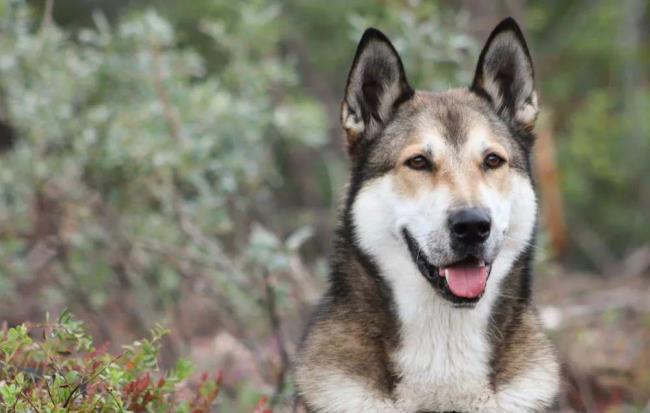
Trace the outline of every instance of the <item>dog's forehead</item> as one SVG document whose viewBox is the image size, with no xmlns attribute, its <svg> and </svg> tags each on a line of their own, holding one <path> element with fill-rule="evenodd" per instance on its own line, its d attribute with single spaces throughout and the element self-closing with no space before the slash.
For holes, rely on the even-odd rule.
<svg viewBox="0 0 650 413">
<path fill-rule="evenodd" d="M 417 91 L 414 97 L 400 106 L 393 120 L 379 138 L 370 155 L 368 166 L 372 176 L 389 171 L 406 148 L 415 145 L 421 146 L 438 158 L 462 155 L 467 153 L 478 154 L 495 143 L 507 151 L 514 166 L 518 169 L 525 169 L 525 154 L 515 141 L 508 128 L 490 107 L 488 102 L 466 89 L 452 89 L 444 92 Z"/>
<path fill-rule="evenodd" d="M 421 143 L 434 148 L 448 147 L 458 150 L 464 147 L 472 147 L 485 144 L 490 140 L 496 141 L 503 145 L 509 146 L 509 134 L 507 130 L 483 99 L 464 89 L 454 89 L 442 93 L 418 92 L 409 104 L 398 115 L 394 122 L 395 134 L 402 135 L 405 144 Z"/>
</svg>

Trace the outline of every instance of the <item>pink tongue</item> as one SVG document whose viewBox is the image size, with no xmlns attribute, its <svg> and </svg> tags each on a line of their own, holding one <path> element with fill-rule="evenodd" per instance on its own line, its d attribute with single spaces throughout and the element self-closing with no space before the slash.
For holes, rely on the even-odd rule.
<svg viewBox="0 0 650 413">
<path fill-rule="evenodd" d="M 442 268 L 441 275 L 446 277 L 449 288 L 455 295 L 466 298 L 474 298 L 478 297 L 484 292 L 488 274 L 488 266 L 483 265 L 479 267 L 455 266 Z"/>
</svg>

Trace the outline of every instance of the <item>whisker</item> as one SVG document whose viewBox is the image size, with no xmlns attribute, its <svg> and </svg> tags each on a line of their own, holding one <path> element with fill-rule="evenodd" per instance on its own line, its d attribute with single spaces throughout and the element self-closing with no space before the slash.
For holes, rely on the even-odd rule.
<svg viewBox="0 0 650 413">
<path fill-rule="evenodd" d="M 522 244 L 526 246 L 531 247 L 534 249 L 542 251 L 544 250 L 543 248 L 538 246 L 532 242 L 525 240 L 513 237 L 508 235 L 504 235 L 504 237 Z"/>
</svg>

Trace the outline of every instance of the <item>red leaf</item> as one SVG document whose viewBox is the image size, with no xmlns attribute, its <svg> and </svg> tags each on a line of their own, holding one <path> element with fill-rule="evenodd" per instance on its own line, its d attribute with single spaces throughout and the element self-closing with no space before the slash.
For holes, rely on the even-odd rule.
<svg viewBox="0 0 650 413">
<path fill-rule="evenodd" d="M 259 401 L 254 411 L 254 413 L 273 413 L 270 407 L 267 405 L 268 401 L 268 397 L 266 396 L 262 396 Z"/>
<path fill-rule="evenodd" d="M 106 341 L 94 350 L 94 351 L 87 354 L 85 356 L 88 360 L 88 358 L 93 359 L 103 355 L 107 353 L 108 349 L 109 343 Z"/>
<path fill-rule="evenodd" d="M 137 381 L 136 389 L 138 393 L 140 393 L 144 391 L 149 386 L 150 382 L 150 376 L 147 372 L 144 376 Z"/>
</svg>

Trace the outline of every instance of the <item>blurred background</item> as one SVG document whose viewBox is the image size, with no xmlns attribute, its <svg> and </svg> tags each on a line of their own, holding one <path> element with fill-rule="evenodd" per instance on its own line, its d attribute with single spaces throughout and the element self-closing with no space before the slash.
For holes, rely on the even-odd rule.
<svg viewBox="0 0 650 413">
<path fill-rule="evenodd" d="M 95 339 L 116 348 L 148 333 L 157 322 L 172 330 L 163 343 L 163 366 L 183 356 L 207 371 L 223 370 L 224 382 L 218 411 L 251 412 L 261 395 L 269 395 L 276 410 L 282 412 L 291 396 L 290 361 L 312 307 L 326 286 L 328 246 L 348 171 L 337 112 L 358 37 L 368 25 L 383 29 L 401 53 L 412 85 L 424 90 L 469 84 L 482 43 L 499 20 L 512 14 L 523 26 L 536 67 L 537 88 L 543 110 L 537 129 L 539 137 L 534 160 L 542 208 L 537 254 L 536 296 L 544 322 L 563 360 L 565 381 L 557 412 L 650 412 L 650 0 L 601 1 L 583 0 L 420 1 L 414 0 L 257 0 L 242 2 L 226 0 L 82 0 L 0 1 L 0 319 L 13 325 L 67 308 L 86 322 Z"/>
</svg>

